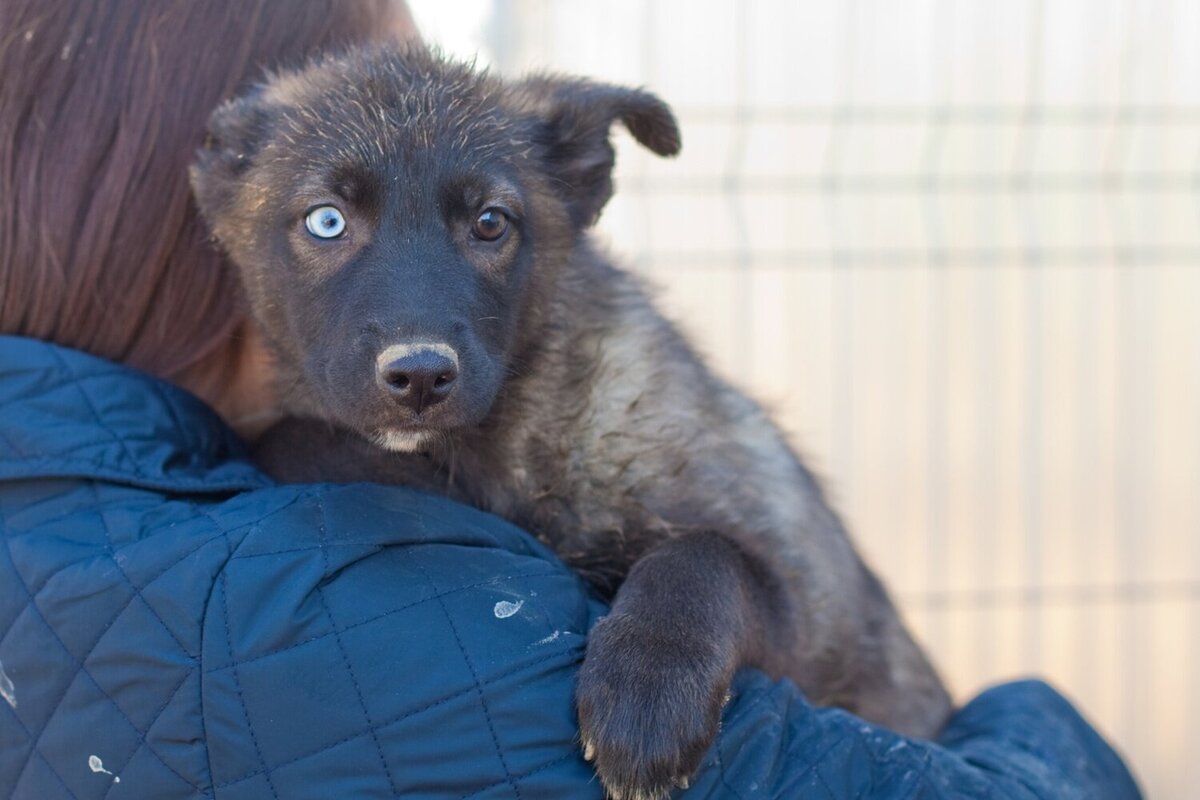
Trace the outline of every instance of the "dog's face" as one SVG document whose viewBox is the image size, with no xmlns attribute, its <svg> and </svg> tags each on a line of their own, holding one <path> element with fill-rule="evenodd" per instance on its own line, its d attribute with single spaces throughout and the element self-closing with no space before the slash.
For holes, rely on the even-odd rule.
<svg viewBox="0 0 1200 800">
<path fill-rule="evenodd" d="M 638 141 L 661 155 L 677 153 L 680 137 L 669 108 L 645 92 L 579 81 L 538 78 L 510 85 L 416 49 L 363 50 L 277 77 L 259 89 L 216 110 L 210 123 L 210 138 L 192 169 L 192 182 L 202 213 L 239 270 L 256 317 L 277 353 L 288 410 L 324 415 L 393 450 L 417 450 L 441 433 L 477 424 L 485 418 L 510 371 L 523 337 L 532 334 L 551 274 L 565 263 L 581 232 L 593 223 L 612 191 L 613 150 L 608 140 L 611 123 L 622 120 Z"/>
</svg>

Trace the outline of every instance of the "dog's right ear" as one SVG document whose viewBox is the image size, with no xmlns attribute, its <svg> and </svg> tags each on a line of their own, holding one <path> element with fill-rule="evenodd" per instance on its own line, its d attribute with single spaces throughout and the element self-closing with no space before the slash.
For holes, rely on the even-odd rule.
<svg viewBox="0 0 1200 800">
<path fill-rule="evenodd" d="M 231 197 L 234 183 L 250 166 L 258 150 L 267 137 L 270 117 L 261 88 L 226 102 L 213 112 L 208 122 L 208 135 L 189 171 L 193 191 L 201 210 L 206 213 L 224 206 Z"/>
</svg>

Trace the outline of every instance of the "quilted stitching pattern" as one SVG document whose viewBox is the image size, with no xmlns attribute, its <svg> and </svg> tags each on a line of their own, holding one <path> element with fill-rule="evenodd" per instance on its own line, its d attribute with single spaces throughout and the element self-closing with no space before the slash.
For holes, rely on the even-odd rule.
<svg viewBox="0 0 1200 800">
<path fill-rule="evenodd" d="M 99 717 L 97 723 L 116 717 L 127 726 L 113 739 L 109 730 L 110 761 L 126 763 L 143 748 L 189 792 L 174 792 L 168 796 L 207 794 L 198 787 L 206 776 L 197 776 L 189 766 L 164 757 L 147 740 L 147 735 L 178 695 L 189 677 L 194 677 L 197 663 L 169 634 L 164 642 L 152 642 L 146 652 L 156 657 L 154 662 L 131 669 L 122 656 L 115 670 L 102 658 L 92 659 L 111 632 L 129 631 L 121 640 L 128 642 L 130 636 L 144 636 L 153 624 L 138 619 L 138 612 L 157 618 L 161 631 L 168 632 L 155 611 L 145 602 L 141 587 L 133 585 L 122 570 L 114 544 L 97 545 L 90 557 L 74 567 L 59 570 L 40 592 L 34 593 L 13 556 L 12 535 L 5 535 L 5 565 L 27 600 L 22 614 L 0 642 L 0 652 L 8 652 L 10 639 L 26 644 L 40 641 L 41 648 L 62 653 L 43 669 L 31 673 L 51 678 L 47 682 L 22 681 L 22 689 L 30 692 L 35 715 L 46 704 L 50 709 L 35 726 L 41 729 L 27 746 L 42 754 L 41 759 L 71 796 L 87 796 L 88 752 L 78 755 L 76 769 L 57 767 L 45 753 L 63 749 L 78 740 L 65 729 L 86 730 L 81 720 L 70 720 L 72 710 Z M 86 618 L 94 623 L 102 620 L 91 637 L 85 636 L 83 626 L 52 622 L 61 607 L 41 599 L 48 588 L 76 582 L 89 597 Z M 145 685 L 163 687 L 155 695 L 164 700 L 141 726 L 126 712 L 126 706 L 143 707 Z M 148 585 L 170 573 L 171 567 L 202 549 L 204 540 L 182 553 L 169 555 L 171 565 L 152 578 Z M 111 543 L 100 514 L 79 520 L 81 527 L 94 529 Z M 71 642 L 91 641 L 81 655 L 68 644 L 59 629 L 71 630 Z M 23 674 L 21 657 L 7 659 L 14 672 Z M 18 797 L 25 790 L 19 773 L 11 792 Z M 14 528 L 0 511 L 0 524 L 8 531 Z M 32 719 L 24 718 L 21 726 L 29 731 Z M 84 578 L 77 573 L 95 575 L 98 566 L 102 574 Z M 77 603 L 70 611 L 85 611 Z M 18 707 L 17 716 L 25 716 Z"/>
<path fill-rule="evenodd" d="M 0 665 L 13 684 L 12 703 L 0 700 L 0 796 L 23 800 L 142 797 L 229 800 L 308 797 L 601 798 L 602 791 L 577 749 L 571 682 L 591 625 L 603 610 L 566 569 L 529 537 L 488 515 L 405 490 L 366 486 L 275 487 L 237 458 L 238 446 L 196 402 L 161 384 L 76 353 L 0 336 Z M 902 740 L 840 712 L 812 710 L 792 687 L 749 672 L 739 677 L 717 741 L 688 798 L 1044 798 L 1133 798 L 1137 791 L 1118 759 L 1062 698 L 1040 683 L 1005 687 L 980 698 L 960 714 L 944 739 L 950 749 Z M 500 602 L 519 607 L 513 615 L 496 614 Z"/>
<path fill-rule="evenodd" d="M 246 733 L 231 732 L 230 744 L 214 752 L 214 782 L 221 796 L 249 797 L 277 776 L 303 782 L 333 760 L 359 756 L 357 778 L 364 796 L 423 795 L 457 796 L 478 793 L 480 785 L 507 785 L 507 796 L 521 795 L 522 776 L 540 774 L 554 766 L 580 770 L 569 703 L 570 673 L 582 654 L 583 636 L 596 608 L 584 601 L 566 609 L 537 604 L 535 597 L 562 597 L 566 588 L 581 597 L 575 577 L 531 550 L 525 557 L 479 545 L 499 543 L 492 530 L 476 526 L 475 512 L 454 509 L 464 523 L 455 537 L 435 534 L 446 512 L 399 515 L 406 522 L 420 520 L 418 547 L 398 525 L 395 492 L 376 488 L 349 487 L 309 494 L 268 525 L 259 525 L 230 559 L 213 602 L 232 609 L 260 608 L 263 569 L 277 568 L 292 576 L 282 591 L 302 636 L 287 646 L 259 634 L 262 619 L 209 616 L 207 623 L 227 625 L 225 631 L 206 631 L 206 641 L 228 640 L 228 660 L 205 669 L 206 695 L 228 691 L 243 698 Z M 545 715 L 543 709 L 510 699 L 535 677 L 564 691 L 549 718 L 530 729 L 529 722 Z M 366 544 L 360 533 L 324 522 L 342 518 L 349 507 L 364 526 L 382 532 Z M 516 595 L 526 598 L 528 613 L 501 620 L 493 613 L 496 602 Z M 286 674 L 306 690 L 281 697 L 268 689 Z M 518 738 L 501 743 L 491 721 L 498 713 Z M 290 732 L 323 713 L 321 727 L 298 737 Z M 361 588 L 390 587 L 387 607 Z M 501 661 L 490 651 L 497 641 L 506 643 L 507 656 Z M 564 630 L 575 632 L 545 645 L 536 643 Z M 546 733 L 554 729 L 564 738 L 546 747 Z M 467 636 L 487 639 L 483 650 L 472 647 Z M 446 565 L 468 557 L 470 565 L 449 571 Z M 482 751 L 494 753 L 494 763 L 481 758 Z M 462 531 L 476 528 L 477 541 Z M 310 547 L 295 546 L 307 536 Z"/>
<path fill-rule="evenodd" d="M 516 531 L 485 528 L 477 513 L 440 504 L 468 533 L 455 545 L 437 544 L 441 519 L 423 512 L 417 538 L 434 540 L 414 548 L 405 528 L 396 531 L 396 492 L 363 486 L 308 493 L 276 488 L 272 501 L 244 496 L 191 514 L 187 532 L 146 530 L 146 516 L 127 513 L 153 495 L 145 490 L 82 483 L 67 493 L 87 492 L 94 500 L 71 515 L 43 516 L 28 508 L 13 514 L 19 492 L 0 488 L 0 521 L 6 532 L 3 562 L 26 592 L 24 609 L 0 642 L 0 653 L 16 652 L 10 641 L 35 639 L 32 626 L 54 642 L 62 658 L 39 672 L 58 677 L 51 686 L 20 679 L 27 763 L 43 762 L 67 797 L 121 796 L 122 789 L 151 779 L 162 797 L 294 797 L 278 787 L 303 785 L 327 770 L 354 769 L 363 797 L 446 791 L 446 763 L 458 760 L 456 795 L 483 795 L 504 787 L 520 796 L 520 782 L 561 766 L 578 772 L 569 705 L 561 705 L 544 724 L 529 726 L 541 713 L 509 698 L 527 680 L 559 677 L 567 688 L 595 607 L 584 602 L 535 610 L 534 597 L 578 593 L 575 578 L 524 541 L 515 553 L 493 548 Z M 43 522 L 74 530 L 85 547 L 71 564 L 46 566 L 40 587 L 32 586 L 12 555 Z M 194 705 L 201 691 L 225 705 L 215 710 L 206 699 L 204 723 L 179 712 L 171 719 L 193 726 L 164 737 L 198 744 L 168 752 L 149 735 L 172 710 Z M 97 715 L 121 718 L 127 733 L 90 746 L 77 715 L 95 703 Z M 501 661 L 495 651 L 497 630 L 514 630 L 529 656 Z M 351 508 L 364 529 L 329 533 L 321 522 L 331 502 L 339 519 Z M 201 651 L 175 632 L 186 612 L 205 622 Z M 456 747 L 410 752 L 430 729 L 452 732 Z M 75 585 L 87 599 L 85 624 L 70 621 L 82 608 L 67 595 L 50 604 L 35 593 L 57 597 L 57 587 Z M 517 595 L 531 603 L 526 614 L 503 620 L 494 615 L 494 603 Z M 489 720 L 495 712 L 530 741 L 501 742 Z M 386 609 L 357 597 L 363 586 L 391 587 Z M 442 549 L 475 559 L 449 581 Z M 22 771 L 8 791 L 34 796 L 30 771 Z M 174 589 L 169 607 L 158 607 L 153 590 L 166 580 Z M 87 768 L 89 755 L 97 755 L 122 783 Z M 478 755 L 481 746 L 496 754 L 496 766 L 480 770 Z M 4 660 L 14 677 L 26 674 L 19 654 Z M 563 733 L 555 747 L 538 741 L 557 726 Z M 461 640 L 465 635 L 490 638 L 478 650 Z M 145 665 L 129 665 L 132 640 Z M 193 602 L 180 600 L 179 587 L 194 587 Z M 265 514 L 241 514 L 247 504 L 271 509 Z M 38 714 L 34 709 L 44 687 L 48 711 Z M 162 516 L 169 528 L 181 527 L 176 514 Z M 81 645 L 73 649 L 64 642 L 60 627 Z M 161 515 L 160 503 L 149 503 L 150 516 Z M 364 742 L 374 759 L 359 759 Z M 397 659 L 395 642 L 407 642 Z M 498 563 L 479 563 L 481 553 Z M 559 631 L 555 641 L 536 645 Z"/>
</svg>

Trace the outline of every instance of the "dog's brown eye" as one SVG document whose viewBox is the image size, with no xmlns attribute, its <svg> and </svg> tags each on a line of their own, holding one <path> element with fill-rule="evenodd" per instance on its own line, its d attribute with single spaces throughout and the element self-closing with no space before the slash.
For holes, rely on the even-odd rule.
<svg viewBox="0 0 1200 800">
<path fill-rule="evenodd" d="M 473 229 L 475 237 L 485 241 L 496 241 L 504 234 L 508 226 L 508 218 L 506 214 L 498 209 L 490 208 L 481 213 L 476 220 Z"/>
</svg>

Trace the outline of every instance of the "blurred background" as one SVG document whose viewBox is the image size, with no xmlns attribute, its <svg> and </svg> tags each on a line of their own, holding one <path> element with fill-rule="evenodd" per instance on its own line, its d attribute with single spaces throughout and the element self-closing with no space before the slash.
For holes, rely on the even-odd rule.
<svg viewBox="0 0 1200 800">
<path fill-rule="evenodd" d="M 1129 759 L 1150 798 L 1192 799 L 1200 782 L 1200 686 L 1200 308 L 1200 4 L 1192 0 L 652 0 L 409 0 L 426 38 L 507 74 L 545 68 L 649 87 L 673 105 L 682 123 L 685 153 L 675 161 L 657 161 L 620 135 L 617 194 L 599 228 L 627 264 L 661 287 L 662 302 L 723 374 L 767 404 L 827 485 L 865 555 L 885 580 L 960 701 L 997 681 L 1036 673 L 1068 694 Z"/>
</svg>

